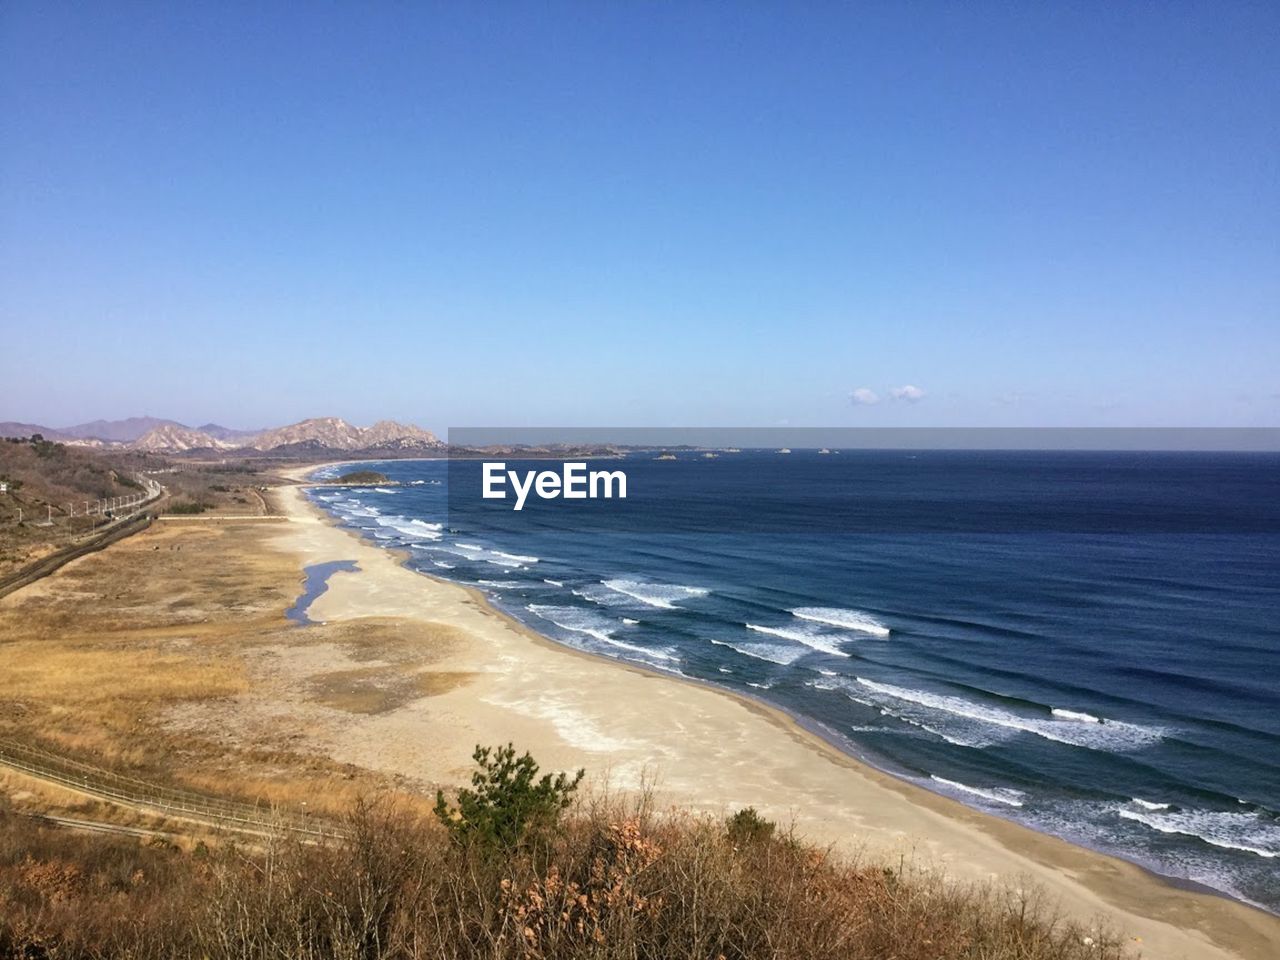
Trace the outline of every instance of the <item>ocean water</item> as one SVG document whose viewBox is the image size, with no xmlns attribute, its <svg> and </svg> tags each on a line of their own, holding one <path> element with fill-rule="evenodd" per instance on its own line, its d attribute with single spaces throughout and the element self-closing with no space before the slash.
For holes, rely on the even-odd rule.
<svg viewBox="0 0 1280 960">
<path fill-rule="evenodd" d="M 839 457 L 750 451 L 709 461 L 658 462 L 648 453 L 608 464 L 628 472 L 628 505 L 592 502 L 589 524 L 570 508 L 532 502 L 522 514 L 472 509 L 479 467 L 441 461 L 393 461 L 374 463 L 396 486 L 313 490 L 315 502 L 375 542 L 409 551 L 415 569 L 485 590 L 496 605 L 564 644 L 712 683 L 774 703 L 856 757 L 970 805 L 1280 913 L 1280 457 L 1254 454 L 1043 454 L 870 452 Z"/>
</svg>

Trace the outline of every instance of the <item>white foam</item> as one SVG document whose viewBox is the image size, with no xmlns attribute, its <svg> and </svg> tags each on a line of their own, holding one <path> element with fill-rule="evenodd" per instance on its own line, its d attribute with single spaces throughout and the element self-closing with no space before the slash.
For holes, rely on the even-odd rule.
<svg viewBox="0 0 1280 960">
<path fill-rule="evenodd" d="M 658 650 L 639 646 L 624 642 L 611 636 L 604 639 L 609 645 L 628 650 L 644 656 L 653 657 L 663 661 L 678 662 L 680 658 L 669 650 Z"/>
<path fill-rule="evenodd" d="M 432 523 L 417 519 L 410 519 L 400 515 L 379 517 L 376 521 L 378 525 L 391 529 L 407 537 L 429 540 L 440 540 L 442 536 L 442 524 Z"/>
<path fill-rule="evenodd" d="M 1051 708 L 1051 714 L 1063 719 L 1091 723 L 1102 723 L 1101 719 L 1091 714 L 1059 708 Z"/>
<path fill-rule="evenodd" d="M 1115 751 L 1138 749 L 1160 739 L 1163 734 L 1160 730 L 1122 722 L 1092 723 L 1026 716 L 1001 708 L 974 702 L 955 696 L 901 687 L 858 677 L 855 681 L 882 702 L 886 698 L 899 708 L 896 712 L 905 719 L 910 712 L 900 710 L 902 703 L 929 711 L 922 717 L 916 716 L 912 719 L 929 721 L 932 717 L 959 722 L 960 729 L 975 724 L 1004 731 L 1029 733 L 1055 742 L 1092 749 Z"/>
<path fill-rule="evenodd" d="M 499 588 L 517 588 L 524 585 L 522 581 L 500 580 L 494 580 L 480 579 L 476 582 L 481 585 Z"/>
<path fill-rule="evenodd" d="M 1269 859 L 1280 857 L 1280 824 L 1262 818 L 1256 814 L 1187 809 L 1156 811 L 1119 807 L 1117 812 L 1122 818 L 1138 822 L 1160 833 L 1191 836 L 1217 847 L 1248 853 Z"/>
<path fill-rule="evenodd" d="M 534 604 L 528 604 L 527 609 L 536 615 L 566 630 L 591 636 L 598 640 L 607 641 L 614 626 L 614 622 L 606 618 L 594 615 L 587 611 L 574 607 Z"/>
<path fill-rule="evenodd" d="M 661 650 L 639 646 L 615 639 L 612 634 L 618 625 L 616 621 L 591 611 L 575 607 L 535 604 L 528 604 L 527 610 L 563 629 L 588 636 L 611 647 L 627 650 L 639 655 L 667 662 L 678 662 L 679 658 L 672 649 Z"/>
<path fill-rule="evenodd" d="M 391 489 L 378 487 L 379 488 L 374 488 L 374 492 L 381 494 L 388 495 L 394 495 L 399 492 Z"/>
<path fill-rule="evenodd" d="M 339 512 L 351 517 L 374 518 L 381 516 L 381 512 L 376 507 L 360 505 L 358 501 L 348 505 L 340 504 L 335 505 L 335 509 Z"/>
<path fill-rule="evenodd" d="M 758 643 L 733 643 L 712 638 L 711 643 L 731 649 L 740 654 L 757 659 L 785 666 L 789 665 L 806 653 L 803 649 L 787 646 Z"/>
<path fill-rule="evenodd" d="M 819 607 L 802 607 L 791 610 L 792 615 L 802 619 L 882 637 L 888 637 L 891 632 L 889 628 L 870 615 L 862 611 L 851 609 Z"/>
<path fill-rule="evenodd" d="M 484 552 L 484 548 L 478 545 L 459 542 L 454 545 L 459 549 L 475 552 Z"/>
<path fill-rule="evenodd" d="M 544 578 L 543 582 L 549 585 L 556 587 L 564 587 L 564 582 L 555 580 Z"/>
<path fill-rule="evenodd" d="M 519 561 L 503 557 L 494 556 L 494 557 L 484 559 L 487 563 L 509 569 L 525 569 L 526 565 Z"/>
<path fill-rule="evenodd" d="M 432 563 L 437 567 L 444 569 L 455 569 L 455 565 L 439 560 L 433 560 Z"/>
<path fill-rule="evenodd" d="M 1167 803 L 1161 803 L 1148 801 L 1140 798 L 1132 798 L 1131 802 L 1147 810 L 1154 811 L 1167 810 L 1171 805 Z"/>
<path fill-rule="evenodd" d="M 995 802 L 1014 807 L 1023 807 L 1024 792 L 1009 788 L 993 787 L 987 788 L 971 786 L 935 775 L 931 775 L 930 779 L 938 783 L 960 792 L 976 796 Z"/>
<path fill-rule="evenodd" d="M 535 556 L 520 555 L 507 553 L 495 550 L 491 552 L 496 556 L 500 557 L 523 564 L 529 564 L 536 563 L 541 559 Z"/>
<path fill-rule="evenodd" d="M 676 609 L 675 601 L 708 595 L 710 591 L 703 588 L 679 585 L 651 583 L 625 579 L 611 579 L 600 582 L 608 589 L 649 606 L 666 609 Z"/>
<path fill-rule="evenodd" d="M 844 652 L 836 645 L 835 638 L 816 629 L 806 629 L 770 627 L 748 623 L 744 625 L 748 630 L 796 642 L 815 650 L 839 656 L 845 656 Z"/>
<path fill-rule="evenodd" d="M 410 485 L 423 485 L 427 481 L 419 479 L 420 480 L 414 480 L 410 482 Z"/>
<path fill-rule="evenodd" d="M 910 708 L 895 710 L 856 692 L 859 688 L 848 680 L 838 676 L 834 671 L 822 671 L 824 679 L 807 681 L 806 685 L 814 689 L 840 692 L 851 701 L 876 710 L 880 715 L 893 718 L 957 746 L 981 748 L 1001 741 L 1003 732 L 1007 737 L 1009 732 L 997 731 L 994 737 L 988 729 L 975 724 L 963 729 L 945 729 L 921 719 L 919 714 L 913 714 Z M 872 728 L 884 733 L 884 728 Z"/>
<path fill-rule="evenodd" d="M 623 617 L 622 622 L 626 625 L 631 626 L 638 625 L 641 621 L 631 618 Z"/>
<path fill-rule="evenodd" d="M 630 598 L 614 591 L 597 583 L 578 589 L 572 589 L 573 595 L 601 606 L 609 607 L 620 606 L 630 606 L 633 602 Z"/>
</svg>

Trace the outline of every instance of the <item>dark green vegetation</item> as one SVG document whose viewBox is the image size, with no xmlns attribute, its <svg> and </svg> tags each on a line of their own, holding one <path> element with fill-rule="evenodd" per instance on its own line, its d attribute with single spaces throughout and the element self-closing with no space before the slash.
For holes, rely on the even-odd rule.
<svg viewBox="0 0 1280 960">
<path fill-rule="evenodd" d="M 385 484 L 391 481 L 386 475 L 372 470 L 359 470 L 347 472 L 338 477 L 336 483 L 355 485 L 370 485 Z"/>
<path fill-rule="evenodd" d="M 727 820 L 726 829 L 729 840 L 738 845 L 764 843 L 772 839 L 776 828 L 775 823 L 761 817 L 752 806 L 740 810 Z"/>
<path fill-rule="evenodd" d="M 518 848 L 532 833 L 535 838 L 555 826 L 562 811 L 569 806 L 586 772 L 580 769 L 572 779 L 564 773 L 537 778 L 538 766 L 528 752 L 516 758 L 515 747 L 510 743 L 503 747 L 489 748 L 477 746 L 473 756 L 478 768 L 472 775 L 472 789 L 459 789 L 456 808 L 450 808 L 442 791 L 438 791 L 434 813 L 456 841 L 509 851 Z"/>
<path fill-rule="evenodd" d="M 203 513 L 212 508 L 209 504 L 197 501 L 184 500 L 173 502 L 167 507 L 165 512 L 176 515 L 195 515 Z"/>
<path fill-rule="evenodd" d="M 674 958 L 801 960 L 1114 960 L 1124 955 L 1115 937 L 1058 921 L 1041 910 L 1031 893 L 948 884 L 933 873 L 844 860 L 779 832 L 748 810 L 725 822 L 674 812 L 655 814 L 645 801 L 577 800 L 565 807 L 579 780 L 564 775 L 536 778 L 536 764 L 508 748 L 476 752 L 481 766 L 464 808 L 476 812 L 469 829 L 450 827 L 375 805 L 358 804 L 342 824 L 343 840 L 314 845 L 285 838 L 182 849 L 166 838 L 140 840 L 53 829 L 0 808 L 0 959 L 18 960 L 297 958 L 383 958 L 663 960 Z M 514 844 L 496 825 L 523 823 Z M 445 806 L 445 824 L 459 822 Z"/>
</svg>

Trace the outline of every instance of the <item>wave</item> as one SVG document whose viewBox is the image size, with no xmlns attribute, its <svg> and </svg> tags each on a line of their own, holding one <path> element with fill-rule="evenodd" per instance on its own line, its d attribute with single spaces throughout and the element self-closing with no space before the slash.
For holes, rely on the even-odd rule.
<svg viewBox="0 0 1280 960">
<path fill-rule="evenodd" d="M 502 551 L 494 550 L 492 553 L 496 556 L 500 557 L 523 564 L 530 564 L 539 562 L 540 557 L 507 553 Z"/>
<path fill-rule="evenodd" d="M 424 485 L 427 481 L 419 479 L 417 480 L 410 481 L 410 485 Z"/>
<path fill-rule="evenodd" d="M 629 607 L 634 606 L 635 601 L 630 597 L 606 587 L 601 583 L 597 582 L 583 587 L 570 590 L 573 595 L 602 607 Z"/>
<path fill-rule="evenodd" d="M 1280 857 L 1280 824 L 1263 818 L 1254 813 L 1241 813 L 1172 808 L 1160 811 L 1119 807 L 1116 812 L 1122 818 L 1140 823 L 1160 833 L 1190 836 L 1217 847 L 1243 852 L 1269 859 Z"/>
<path fill-rule="evenodd" d="M 458 549 L 474 552 L 484 552 L 484 548 L 478 545 L 467 543 L 458 542 L 454 544 Z"/>
<path fill-rule="evenodd" d="M 638 654 L 671 662 L 679 662 L 680 658 L 671 650 L 659 650 L 643 647 L 618 640 L 611 636 L 604 639 L 605 643 L 618 648 L 629 650 Z"/>
<path fill-rule="evenodd" d="M 489 558 L 485 558 L 485 562 L 490 564 L 509 569 L 525 569 L 526 565 L 522 562 L 504 557 L 495 557 Z"/>
<path fill-rule="evenodd" d="M 793 641 L 804 645 L 815 650 L 839 656 L 847 655 L 836 645 L 833 639 L 829 639 L 817 631 L 809 631 L 792 628 L 778 628 L 746 623 L 746 629 L 763 634 Z"/>
<path fill-rule="evenodd" d="M 626 625 L 632 626 L 637 625 L 641 622 L 640 621 L 632 618 L 623 617 L 622 622 Z"/>
<path fill-rule="evenodd" d="M 819 607 L 800 607 L 789 611 L 792 615 L 801 619 L 882 637 L 888 637 L 891 633 L 890 628 L 863 611 L 851 609 Z"/>
<path fill-rule="evenodd" d="M 432 562 L 434 566 L 444 569 L 455 569 L 455 565 L 439 560 L 433 560 Z"/>
<path fill-rule="evenodd" d="M 1139 798 L 1132 798 L 1131 802 L 1149 811 L 1157 811 L 1168 810 L 1171 804 L 1165 803 L 1152 802 Z"/>
<path fill-rule="evenodd" d="M 381 516 L 381 511 L 375 507 L 362 505 L 359 501 L 350 501 L 345 503 L 335 503 L 332 508 L 337 512 L 350 517 L 373 518 Z"/>
<path fill-rule="evenodd" d="M 383 527 L 391 529 L 409 538 L 428 540 L 440 540 L 442 536 L 442 525 L 438 523 L 432 523 L 417 519 L 410 519 L 400 515 L 378 517 L 376 523 Z"/>
<path fill-rule="evenodd" d="M 988 788 L 975 787 L 935 775 L 931 775 L 930 779 L 938 783 L 960 792 L 980 797 L 995 802 L 1014 807 L 1022 807 L 1025 793 L 1011 788 L 992 787 Z"/>
<path fill-rule="evenodd" d="M 989 746 L 1000 740 L 981 730 L 948 730 L 932 724 L 909 711 L 897 710 L 855 692 L 858 688 L 847 680 L 838 676 L 835 672 L 821 671 L 825 679 L 807 681 L 806 685 L 814 689 L 840 692 L 851 701 L 875 710 L 882 716 L 892 718 L 956 746 L 978 748 Z"/>
<path fill-rule="evenodd" d="M 1117 721 L 1094 722 L 1057 718 L 1032 717 L 953 696 L 897 686 L 858 677 L 856 683 L 880 701 L 888 698 L 903 717 L 922 710 L 923 716 L 917 713 L 913 718 L 931 721 L 936 725 L 938 720 L 949 721 L 962 731 L 976 725 L 988 732 L 1027 733 L 1052 741 L 1078 747 L 1108 751 L 1121 751 L 1138 749 L 1162 739 L 1163 730 Z M 908 704 L 908 712 L 900 709 Z"/>
<path fill-rule="evenodd" d="M 679 585 L 651 583 L 626 579 L 601 580 L 601 585 L 614 592 L 625 596 L 649 606 L 665 609 L 676 609 L 677 605 L 675 601 L 708 595 L 710 591 L 704 588 Z"/>
<path fill-rule="evenodd" d="M 567 631 L 583 634 L 611 647 L 626 650 L 642 656 L 668 662 L 679 662 L 679 657 L 671 649 L 654 649 L 618 640 L 611 635 L 619 624 L 612 619 L 593 612 L 576 607 L 536 604 L 529 604 L 525 609 Z"/>
<path fill-rule="evenodd" d="M 790 665 L 796 660 L 805 655 L 805 650 L 788 646 L 764 644 L 760 643 L 735 643 L 712 638 L 710 643 L 731 649 L 742 655 L 784 666 Z"/>
<path fill-rule="evenodd" d="M 525 585 L 522 581 L 498 580 L 478 579 L 476 582 L 481 585 L 499 588 L 518 588 Z"/>
<path fill-rule="evenodd" d="M 379 488 L 374 488 L 374 492 L 381 494 L 388 495 L 394 495 L 399 492 L 391 489 L 377 487 Z"/>
<path fill-rule="evenodd" d="M 558 587 L 563 587 L 564 585 L 563 581 L 559 581 L 551 579 L 544 578 L 543 582 L 551 586 Z"/>
<path fill-rule="evenodd" d="M 1101 719 L 1091 714 L 1059 708 L 1051 708 L 1051 714 L 1064 719 L 1090 723 L 1102 723 Z"/>
<path fill-rule="evenodd" d="M 534 604 L 529 604 L 525 609 L 563 629 L 588 635 L 602 641 L 609 641 L 611 632 L 614 627 L 614 621 L 590 613 L 575 607 Z"/>
</svg>

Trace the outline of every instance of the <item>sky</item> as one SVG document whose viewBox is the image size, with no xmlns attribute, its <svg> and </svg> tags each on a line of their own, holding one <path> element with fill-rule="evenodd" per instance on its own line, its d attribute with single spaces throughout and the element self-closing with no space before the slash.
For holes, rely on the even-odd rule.
<svg viewBox="0 0 1280 960">
<path fill-rule="evenodd" d="M 414 3 L 7 3 L 0 10 L 0 418 L 56 425 L 145 414 L 252 428 L 331 414 L 362 424 L 388 416 L 434 428 L 493 425 L 1134 426 L 1278 426 L 1280 412 L 1280 8 L 1274 3 Z"/>
</svg>

